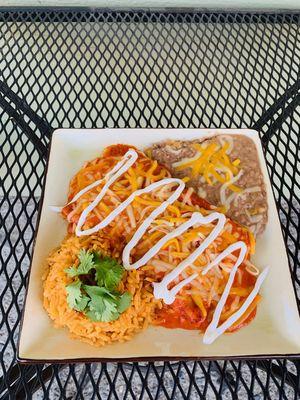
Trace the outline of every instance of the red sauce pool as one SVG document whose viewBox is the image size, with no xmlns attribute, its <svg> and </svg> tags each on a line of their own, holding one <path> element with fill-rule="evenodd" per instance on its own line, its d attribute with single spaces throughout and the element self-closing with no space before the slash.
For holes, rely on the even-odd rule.
<svg viewBox="0 0 300 400">
<path fill-rule="evenodd" d="M 168 328 L 178 328 L 192 330 L 196 329 L 201 331 L 203 328 L 203 323 L 205 320 L 202 315 L 200 309 L 195 305 L 191 299 L 177 299 L 170 305 L 163 305 L 162 309 L 158 310 L 156 315 L 156 319 L 155 324 Z"/>
</svg>

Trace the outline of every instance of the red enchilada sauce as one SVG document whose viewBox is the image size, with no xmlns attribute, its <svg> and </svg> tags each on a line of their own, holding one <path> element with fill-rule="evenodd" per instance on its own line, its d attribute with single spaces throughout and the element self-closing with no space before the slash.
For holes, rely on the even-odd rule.
<svg viewBox="0 0 300 400">
<path fill-rule="evenodd" d="M 153 323 L 160 326 L 171 329 L 179 328 L 189 330 L 199 330 L 203 333 L 211 321 L 212 315 L 215 309 L 215 306 L 208 314 L 207 318 L 203 317 L 202 313 L 196 304 L 189 298 L 184 299 L 178 298 L 170 305 L 163 305 L 162 309 L 157 310 Z M 256 306 L 255 308 L 244 321 L 242 316 L 242 322 L 235 324 L 225 332 L 234 332 L 249 324 L 254 318 L 256 314 L 257 308 Z"/>
<path fill-rule="evenodd" d="M 154 322 L 157 325 L 172 329 L 177 328 L 192 330 L 196 329 L 198 330 L 202 330 L 205 319 L 202 315 L 200 310 L 191 298 L 182 299 L 178 298 L 170 305 L 164 305 L 156 314 L 156 318 Z"/>
<path fill-rule="evenodd" d="M 217 303 L 212 304 L 211 308 L 207 308 L 207 316 L 204 317 L 199 307 L 194 302 L 191 297 L 183 298 L 178 297 L 171 305 L 164 304 L 162 308 L 157 311 L 155 317 L 154 324 L 172 329 L 178 328 L 190 330 L 201 330 L 203 333 L 211 321 L 213 313 Z M 250 249 L 250 238 L 248 229 L 230 220 L 232 227 L 232 235 L 236 234 L 238 238 L 235 240 L 243 240 Z M 256 278 L 245 270 L 245 266 L 242 264 L 240 268 L 244 270 L 243 271 L 241 284 L 238 284 L 236 275 L 233 287 L 236 285 L 239 287 L 249 289 L 249 294 L 255 283 Z M 257 307 L 255 307 L 245 319 L 242 317 L 231 327 L 226 332 L 234 332 L 249 324 L 254 318 L 256 314 Z M 205 200 L 199 197 L 196 193 L 192 193 L 191 198 L 191 203 L 195 206 L 197 205 L 206 209 L 211 209 L 211 205 Z M 235 296 L 229 296 L 226 304 L 230 304 Z M 249 258 L 249 254 L 248 252 L 247 258 Z M 227 247 L 228 243 L 224 245 Z M 248 310 L 244 313 L 246 314 Z"/>
</svg>

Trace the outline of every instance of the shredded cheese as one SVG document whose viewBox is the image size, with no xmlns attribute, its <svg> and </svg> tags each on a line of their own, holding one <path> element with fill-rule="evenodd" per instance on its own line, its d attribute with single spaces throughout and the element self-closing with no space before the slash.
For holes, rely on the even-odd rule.
<svg viewBox="0 0 300 400">
<path fill-rule="evenodd" d="M 232 195 L 227 198 L 226 197 L 226 189 L 228 188 L 232 188 L 233 184 L 234 183 L 239 180 L 243 173 L 243 170 L 240 170 L 238 174 L 230 179 L 229 181 L 225 182 L 222 186 L 220 190 L 220 197 L 221 205 L 222 203 L 225 207 L 227 211 L 228 210 L 232 201 L 234 200 L 234 196 Z"/>
<path fill-rule="evenodd" d="M 185 158 L 178 162 L 173 163 L 172 167 L 176 170 L 181 171 L 187 168 L 190 168 L 192 177 L 203 177 L 205 182 L 210 185 L 220 183 L 235 193 L 241 193 L 242 189 L 233 184 L 236 180 L 234 179 L 239 173 L 240 159 L 235 159 L 232 163 L 228 155 L 230 153 L 233 144 L 226 141 L 222 138 L 221 143 L 219 144 L 214 142 L 207 145 L 207 143 L 194 143 L 193 146 L 196 151 L 196 156 L 189 158 Z M 205 197 L 205 191 L 201 197 Z M 230 199 L 234 201 L 235 196 Z"/>
</svg>

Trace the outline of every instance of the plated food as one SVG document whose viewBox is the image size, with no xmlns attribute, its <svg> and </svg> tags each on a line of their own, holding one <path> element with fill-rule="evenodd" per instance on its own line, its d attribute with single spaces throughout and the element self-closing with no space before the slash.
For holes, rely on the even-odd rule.
<svg viewBox="0 0 300 400">
<path fill-rule="evenodd" d="M 258 133 L 252 130 L 156 129 L 58 129 L 53 133 L 34 246 L 18 348 L 19 362 L 85 362 L 187 359 L 228 358 L 241 357 L 254 358 L 267 356 L 294 357 L 300 354 L 300 320 L 281 229 Z M 255 236 L 251 230 L 239 222 L 228 217 L 220 205 L 211 204 L 200 196 L 196 187 L 192 186 L 188 175 L 179 179 L 171 169 L 157 161 L 147 150 L 167 141 L 187 143 L 201 142 L 217 135 L 242 135 L 250 138 L 255 144 L 266 188 L 268 219 L 264 232 Z M 109 173 L 124 158 L 123 170 L 93 209 L 93 204 L 104 185 L 99 180 L 116 176 Z M 234 263 L 242 250 L 246 252 L 243 262 L 237 268 L 224 309 L 223 304 Z M 162 213 L 156 216 L 135 245 L 132 240 L 138 230 L 155 210 Z M 236 306 L 244 319 L 233 321 L 229 314 Z M 213 231 L 217 236 L 206 248 L 200 247 Z M 175 234 L 170 238 L 158 249 L 156 245 L 166 234 Z M 150 187 L 149 192 L 131 196 L 137 190 L 143 190 L 154 184 L 161 187 Z M 229 247 L 229 255 L 223 260 L 216 258 Z M 195 250 L 203 251 L 195 261 L 190 264 Z M 130 167 L 126 162 L 132 162 L 133 150 L 139 156 Z M 53 205 L 66 205 L 59 209 L 53 212 Z M 239 157 L 240 169 L 244 168 L 243 157 Z M 172 180 L 160 186 L 157 181 Z M 177 231 L 184 223 L 187 230 Z M 223 221 L 225 229 L 218 233 Z M 260 287 L 261 282 L 268 270 L 268 275 Z M 179 264 L 183 271 L 177 276 Z M 213 261 L 218 262 L 218 267 L 211 265 Z M 119 210 L 123 201 L 125 209 Z M 164 208 L 168 199 L 171 204 Z M 111 211 L 112 220 L 107 219 Z M 151 171 L 155 161 L 157 166 Z"/>
<path fill-rule="evenodd" d="M 86 163 L 73 177 L 70 183 L 67 204 L 61 208 L 55 208 L 68 223 L 68 235 L 57 249 L 48 256 L 44 285 L 44 306 L 55 326 L 68 328 L 72 337 L 96 346 L 128 340 L 149 325 L 198 331 L 203 334 L 203 342 L 210 345 L 223 333 L 232 333 L 246 326 L 254 319 L 261 297 L 259 291 L 269 269 L 262 270 L 251 261 L 255 250 L 255 235 L 262 232 L 267 220 L 267 203 L 264 183 L 257 156 L 249 146 L 248 157 L 242 149 L 247 140 L 226 135 L 199 142 L 171 142 L 153 145 L 147 153 L 128 144 L 109 145 L 99 157 Z M 250 176 L 248 183 L 242 179 L 242 172 Z"/>
</svg>

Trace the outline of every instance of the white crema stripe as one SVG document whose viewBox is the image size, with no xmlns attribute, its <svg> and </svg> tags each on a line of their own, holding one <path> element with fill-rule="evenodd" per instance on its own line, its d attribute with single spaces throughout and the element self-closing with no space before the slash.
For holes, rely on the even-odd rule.
<svg viewBox="0 0 300 400">
<path fill-rule="evenodd" d="M 199 224 L 209 224 L 218 221 L 210 233 L 204 240 L 201 245 L 158 283 L 153 283 L 155 298 L 162 299 L 167 304 L 173 303 L 179 291 L 198 276 L 197 272 L 183 280 L 169 290 L 168 286 L 174 280 L 205 251 L 208 246 L 221 234 L 226 222 L 226 215 L 216 212 L 204 216 L 199 212 L 194 212 L 189 220 L 180 225 L 162 238 L 146 253 L 135 263 L 130 264 L 130 252 L 137 244 L 154 220 L 179 198 L 185 187 L 184 183 L 181 179 L 167 178 L 151 184 L 143 189 L 139 189 L 134 192 L 124 201 L 120 204 L 105 218 L 91 229 L 81 230 L 89 213 L 98 205 L 111 185 L 133 165 L 138 158 L 138 154 L 133 150 L 129 150 L 124 156 L 104 178 L 93 183 L 80 191 L 68 204 L 75 202 L 81 196 L 104 181 L 104 185 L 100 192 L 92 203 L 84 209 L 79 218 L 75 232 L 77 236 L 90 235 L 109 225 L 112 221 L 134 201 L 135 197 L 148 193 L 162 186 L 173 184 L 178 186 L 171 196 L 166 200 L 149 215 L 138 228 L 123 250 L 122 259 L 124 268 L 128 270 L 137 269 L 144 265 L 157 254 L 160 249 L 171 239 L 179 236 L 193 226 Z M 240 249 L 240 254 L 230 272 L 228 281 L 215 310 L 210 324 L 205 332 L 203 340 L 204 344 L 210 344 L 242 316 L 256 296 L 268 272 L 267 268 L 260 274 L 252 291 L 239 310 L 227 319 L 223 324 L 218 327 L 219 320 L 227 299 L 238 268 L 242 264 L 247 252 L 247 247 L 244 242 L 240 241 L 231 245 L 221 253 L 209 264 L 203 269 L 202 274 L 206 274 L 210 269 L 217 265 L 232 252 Z"/>
<path fill-rule="evenodd" d="M 106 218 L 98 224 L 92 228 L 84 230 L 81 230 L 81 228 L 84 224 L 88 215 L 100 202 L 111 185 L 121 176 L 134 164 L 138 157 L 138 154 L 133 150 L 129 150 L 124 156 L 108 174 L 104 178 L 106 182 L 97 196 L 93 201 L 93 202 L 86 207 L 81 214 L 78 221 L 75 232 L 77 236 L 91 235 L 91 234 L 95 233 L 109 224 L 111 221 L 117 214 L 112 218 L 110 218 L 112 213 Z"/>
<path fill-rule="evenodd" d="M 188 221 L 182 224 L 173 231 L 173 238 L 174 236 L 174 232 L 177 232 L 176 237 L 195 224 L 209 224 L 215 221 L 217 221 L 216 225 L 209 235 L 205 238 L 201 245 L 184 260 L 173 270 L 163 278 L 160 283 L 154 283 L 154 297 L 163 299 L 166 304 L 171 304 L 175 299 L 176 295 L 181 289 L 180 283 L 168 291 L 168 285 L 177 277 L 202 254 L 209 245 L 216 239 L 223 229 L 226 221 L 225 215 L 215 212 L 205 217 L 199 212 L 195 212 Z M 169 238 L 165 241 L 166 236 L 159 241 L 163 241 L 162 246 Z M 196 278 L 198 274 L 193 274 L 194 278 Z M 155 248 L 151 248 L 149 252 L 150 253 Z M 151 254 L 151 258 L 156 253 Z"/>
<path fill-rule="evenodd" d="M 210 269 L 217 265 L 225 258 L 234 251 L 241 250 L 238 258 L 231 270 L 227 283 L 215 310 L 213 316 L 212 320 L 205 332 L 203 339 L 203 344 L 210 344 L 218 337 L 234 324 L 244 313 L 251 304 L 255 297 L 258 293 L 262 284 L 266 277 L 269 269 L 267 266 L 258 277 L 253 289 L 241 307 L 219 326 L 218 325 L 222 312 L 228 297 L 238 269 L 245 257 L 247 252 L 247 247 L 244 242 L 240 241 L 231 245 L 216 257 L 202 272 L 202 274 L 206 274 Z"/>
<path fill-rule="evenodd" d="M 138 158 L 138 154 L 133 150 L 129 150 L 119 162 L 114 166 L 112 170 L 107 173 L 103 178 L 96 181 L 85 187 L 76 194 L 68 203 L 63 206 L 50 206 L 50 209 L 55 212 L 61 212 L 63 208 L 73 203 L 78 200 L 81 196 L 99 185 L 103 182 L 107 182 L 115 176 L 118 171 L 122 171 L 118 177 L 120 176 L 130 168 Z M 113 181 L 105 185 L 105 190 L 101 197 L 98 201 L 96 205 L 98 204 L 103 197 L 105 193 L 109 187 L 117 178 L 116 177 Z M 101 192 L 94 201 L 96 201 L 100 196 Z M 123 171 L 122 167 L 126 167 Z M 96 207 L 94 206 L 91 210 L 92 210 Z M 92 203 L 89 207 L 93 204 Z"/>
</svg>

